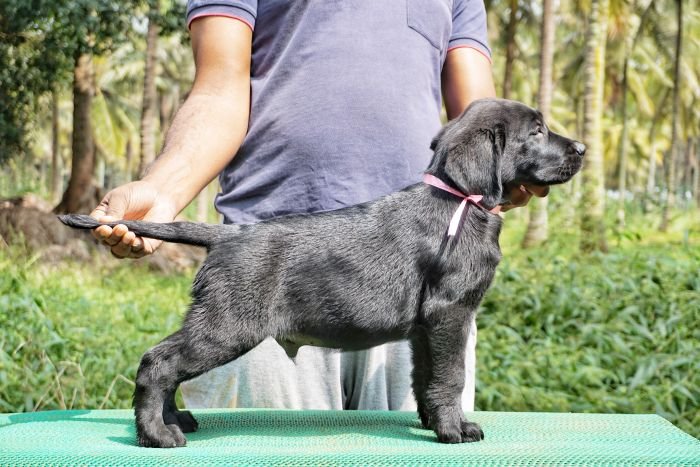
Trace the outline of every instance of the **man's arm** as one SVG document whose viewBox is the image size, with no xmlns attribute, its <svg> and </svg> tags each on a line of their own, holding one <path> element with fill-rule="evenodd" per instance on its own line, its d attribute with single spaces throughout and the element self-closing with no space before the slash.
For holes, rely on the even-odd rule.
<svg viewBox="0 0 700 467">
<path fill-rule="evenodd" d="M 496 97 L 492 74 L 491 61 L 480 51 L 471 47 L 459 47 L 448 51 L 442 73 L 442 89 L 447 115 L 450 120 L 460 115 L 472 101 L 482 98 Z M 501 210 L 506 211 L 512 208 L 526 205 L 533 194 L 540 197 L 548 195 L 549 188 L 530 185 L 514 188 L 509 195 L 512 204 L 502 206 Z"/>
<path fill-rule="evenodd" d="M 470 47 L 459 47 L 448 51 L 442 71 L 442 89 L 447 115 L 450 120 L 460 115 L 472 101 L 483 98 L 496 97 L 490 60 L 482 52 Z"/>
<path fill-rule="evenodd" d="M 191 23 L 191 34 L 196 70 L 193 87 L 187 99 L 178 112 L 168 132 L 162 152 L 141 180 L 121 186 L 109 192 L 91 215 L 99 219 L 140 219 L 158 222 L 170 222 L 228 163 L 238 150 L 247 132 L 250 104 L 250 71 L 252 31 L 245 23 L 228 17 L 202 17 Z M 113 227 L 102 226 L 95 230 L 95 236 L 109 245 L 116 257 L 139 257 L 153 252 L 161 242 L 151 239 L 139 239 L 123 225 Z"/>
</svg>

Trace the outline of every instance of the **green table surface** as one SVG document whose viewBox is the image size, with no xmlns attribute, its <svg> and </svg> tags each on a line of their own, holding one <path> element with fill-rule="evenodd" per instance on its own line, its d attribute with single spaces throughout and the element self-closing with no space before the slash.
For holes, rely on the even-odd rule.
<svg viewBox="0 0 700 467">
<path fill-rule="evenodd" d="M 56 411 L 0 415 L 0 465 L 180 465 L 189 464 L 203 466 L 215 464 L 238 465 L 368 465 L 372 464 L 411 465 L 545 465 L 700 465 L 700 441 L 678 429 L 661 417 L 653 415 L 475 412 L 468 418 L 481 424 L 486 436 L 483 442 L 454 445 L 439 444 L 432 432 L 421 428 L 416 414 L 407 412 L 334 411 L 296 411 L 244 409 L 232 410 L 193 410 L 200 424 L 199 432 L 187 434 L 188 446 L 174 449 L 149 449 L 136 446 L 132 410 Z"/>
</svg>

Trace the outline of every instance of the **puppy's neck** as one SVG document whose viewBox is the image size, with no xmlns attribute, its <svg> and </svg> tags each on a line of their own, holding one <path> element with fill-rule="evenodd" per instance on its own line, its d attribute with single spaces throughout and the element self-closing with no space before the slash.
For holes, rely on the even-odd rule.
<svg viewBox="0 0 700 467">
<path fill-rule="evenodd" d="M 423 183 L 410 187 L 423 198 L 426 205 L 430 207 L 430 220 L 435 223 L 436 230 L 446 233 L 451 220 L 462 199 L 452 194 Z M 502 219 L 499 214 L 493 213 L 484 207 L 469 203 L 462 214 L 458 231 L 460 235 L 464 235 L 467 231 L 471 230 L 484 241 L 498 241 L 502 223 Z"/>
</svg>

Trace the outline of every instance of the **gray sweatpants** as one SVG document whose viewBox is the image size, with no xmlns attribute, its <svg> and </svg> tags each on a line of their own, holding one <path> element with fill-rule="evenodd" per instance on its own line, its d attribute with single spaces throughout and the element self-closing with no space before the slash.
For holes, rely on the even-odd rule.
<svg viewBox="0 0 700 467">
<path fill-rule="evenodd" d="M 248 353 L 236 360 L 182 384 L 182 394 L 187 408 L 254 408 L 394 410 L 412 411 L 417 409 L 411 386 L 411 355 L 408 343 L 404 341 L 387 344 L 363 351 L 343 352 L 308 346 L 301 347 L 294 362 L 290 359 L 274 339 L 268 338 Z M 472 323 L 466 351 L 466 378 L 462 401 L 464 411 L 474 411 L 476 326 Z"/>
</svg>

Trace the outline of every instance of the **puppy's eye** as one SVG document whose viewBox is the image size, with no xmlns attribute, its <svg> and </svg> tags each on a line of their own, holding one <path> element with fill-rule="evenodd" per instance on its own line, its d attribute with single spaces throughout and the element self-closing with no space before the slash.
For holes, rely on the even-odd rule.
<svg viewBox="0 0 700 467">
<path fill-rule="evenodd" d="M 541 125 L 537 125 L 535 129 L 532 130 L 531 135 L 535 136 L 543 134 L 543 128 Z"/>
</svg>

